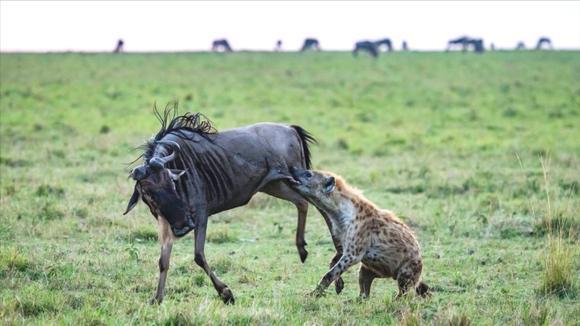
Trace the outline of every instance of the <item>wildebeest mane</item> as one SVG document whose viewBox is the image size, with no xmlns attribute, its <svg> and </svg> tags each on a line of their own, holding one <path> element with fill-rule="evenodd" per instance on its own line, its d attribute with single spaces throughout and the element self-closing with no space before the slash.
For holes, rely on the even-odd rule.
<svg viewBox="0 0 580 326">
<path fill-rule="evenodd" d="M 152 158 L 158 141 L 169 134 L 173 134 L 183 139 L 191 140 L 191 133 L 197 134 L 207 139 L 207 135 L 216 133 L 217 131 L 210 120 L 206 116 L 201 113 L 192 113 L 188 112 L 182 115 L 178 115 L 178 107 L 176 103 L 173 106 L 167 105 L 162 114 L 155 106 L 154 109 L 154 113 L 161 125 L 160 130 L 143 146 L 144 152 L 142 156 L 147 160 Z"/>
</svg>

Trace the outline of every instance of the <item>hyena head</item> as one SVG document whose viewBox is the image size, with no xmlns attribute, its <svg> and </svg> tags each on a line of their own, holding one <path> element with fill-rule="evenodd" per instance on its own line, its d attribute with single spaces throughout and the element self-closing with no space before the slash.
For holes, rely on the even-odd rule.
<svg viewBox="0 0 580 326">
<path fill-rule="evenodd" d="M 337 186 L 335 177 L 327 172 L 307 170 L 291 166 L 290 171 L 293 179 L 289 183 L 290 186 L 318 208 L 328 211 L 335 211 L 339 209 L 341 195 L 336 191 Z"/>
</svg>

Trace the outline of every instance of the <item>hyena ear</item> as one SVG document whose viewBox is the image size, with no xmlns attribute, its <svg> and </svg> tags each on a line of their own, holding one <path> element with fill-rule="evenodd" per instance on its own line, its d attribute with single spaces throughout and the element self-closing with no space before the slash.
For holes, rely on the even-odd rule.
<svg viewBox="0 0 580 326">
<path fill-rule="evenodd" d="M 126 210 L 123 214 L 124 215 L 125 215 L 131 211 L 137 204 L 140 198 L 140 194 L 137 188 L 137 185 L 135 185 L 134 191 L 130 199 Z"/>
<path fill-rule="evenodd" d="M 333 191 L 334 191 L 336 184 L 335 178 L 331 176 L 326 179 L 323 190 L 324 193 L 329 193 Z"/>
</svg>

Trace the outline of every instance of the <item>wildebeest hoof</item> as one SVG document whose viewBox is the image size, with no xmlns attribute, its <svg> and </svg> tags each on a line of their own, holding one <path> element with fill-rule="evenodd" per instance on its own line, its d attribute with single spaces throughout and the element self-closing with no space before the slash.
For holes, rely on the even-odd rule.
<svg viewBox="0 0 580 326">
<path fill-rule="evenodd" d="M 315 289 L 315 290 L 311 292 L 306 296 L 308 297 L 315 298 L 319 298 L 324 295 L 324 291 L 318 290 L 320 289 Z"/>
<path fill-rule="evenodd" d="M 220 296 L 224 303 L 227 304 L 234 304 L 235 302 L 235 300 L 233 294 L 230 289 L 226 287 L 221 291 Z"/>
<path fill-rule="evenodd" d="M 299 251 L 300 258 L 302 263 L 304 263 L 306 260 L 308 255 L 308 251 L 306 249 L 302 248 L 300 248 Z"/>
<path fill-rule="evenodd" d="M 158 305 L 162 303 L 163 299 L 164 298 L 159 298 L 156 296 L 155 296 L 149 300 L 149 304 L 152 305 Z"/>
<path fill-rule="evenodd" d="M 340 294 L 342 291 L 344 287 L 344 282 L 342 278 L 340 276 L 335 282 L 335 289 L 337 294 Z"/>
</svg>

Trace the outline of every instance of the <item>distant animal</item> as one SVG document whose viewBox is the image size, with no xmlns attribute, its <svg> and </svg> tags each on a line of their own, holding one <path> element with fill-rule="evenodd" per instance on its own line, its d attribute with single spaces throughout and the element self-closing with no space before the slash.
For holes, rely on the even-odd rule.
<svg viewBox="0 0 580 326">
<path fill-rule="evenodd" d="M 113 52 L 115 53 L 119 53 L 123 52 L 124 42 L 122 39 L 119 39 L 115 48 Z"/>
<path fill-rule="evenodd" d="M 536 50 L 541 50 L 545 44 L 546 48 L 553 49 L 552 43 L 550 38 L 546 37 L 540 37 L 538 41 L 536 46 Z"/>
<path fill-rule="evenodd" d="M 376 47 L 380 52 L 380 49 L 384 47 L 386 51 L 390 52 L 393 51 L 393 48 L 391 40 L 389 38 L 385 38 L 374 42 Z"/>
<path fill-rule="evenodd" d="M 233 52 L 233 51 L 229 43 L 226 39 L 217 39 L 219 40 L 214 40 L 212 44 L 212 51 L 215 52 L 221 52 L 219 51 L 228 52 Z"/>
<path fill-rule="evenodd" d="M 450 51 L 450 50 L 460 45 L 462 52 L 465 52 L 471 47 L 475 53 L 480 53 L 484 52 L 484 47 L 483 40 L 464 36 L 459 38 L 450 40 L 447 46 L 446 51 Z"/>
<path fill-rule="evenodd" d="M 339 176 L 330 172 L 312 171 L 299 167 L 290 167 L 291 179 L 288 183 L 295 190 L 303 196 L 331 220 L 331 232 L 333 239 L 338 239 L 341 256 L 334 266 L 325 274 L 311 295 L 318 297 L 322 295 L 328 286 L 350 267 L 362 261 L 359 273 L 360 296 L 366 299 L 369 295 L 374 278 L 394 278 L 397 282 L 399 290 L 397 297 L 404 295 L 412 287 L 418 295 L 425 296 L 429 294 L 429 287 L 420 281 L 423 265 L 419 243 L 410 228 L 389 211 L 381 209 L 367 199 L 357 190 L 352 188 Z"/>
<path fill-rule="evenodd" d="M 409 50 L 408 43 L 405 41 L 403 41 L 402 44 L 402 49 L 403 51 L 407 51 Z"/>
<path fill-rule="evenodd" d="M 353 51 L 352 52 L 354 56 L 358 55 L 359 51 L 363 51 L 368 53 L 374 58 L 378 57 L 379 53 L 378 49 L 375 43 L 376 42 L 368 41 L 360 41 L 355 43 L 355 47 Z"/>
<path fill-rule="evenodd" d="M 483 40 L 481 39 L 471 39 L 469 43 L 469 45 L 471 45 L 472 46 L 475 53 L 483 53 L 485 49 L 484 47 Z"/>
<path fill-rule="evenodd" d="M 275 51 L 278 52 L 282 50 L 282 42 L 281 40 L 277 40 L 275 48 Z"/>
<path fill-rule="evenodd" d="M 315 50 L 319 51 L 321 50 L 319 41 L 317 39 L 313 38 L 306 38 L 300 51 L 303 52 L 307 51 L 308 50 Z"/>
<path fill-rule="evenodd" d="M 518 50 L 525 50 L 526 48 L 525 43 L 521 41 L 519 42 L 518 42 L 515 49 Z"/>
<path fill-rule="evenodd" d="M 491 51 L 495 51 L 496 50 L 495 45 L 496 44 L 492 43 L 490 45 L 490 49 Z"/>
<path fill-rule="evenodd" d="M 195 261 L 209 276 L 218 294 L 225 303 L 234 303 L 234 297 L 229 287 L 217 277 L 206 261 L 204 250 L 208 217 L 220 212 L 244 205 L 258 192 L 263 192 L 272 196 L 292 202 L 298 210 L 298 221 L 296 235 L 296 244 L 301 260 L 305 261 L 308 253 L 305 248 L 304 231 L 309 203 L 282 180 L 288 179 L 288 166 L 310 167 L 310 144 L 316 140 L 300 126 L 271 123 L 263 123 L 217 132 L 209 121 L 200 113 L 176 116 L 176 111 L 166 109 L 163 114 L 154 110 L 162 125 L 160 131 L 144 145 L 143 163 L 133 169 L 130 175 L 136 183 L 124 215 L 134 208 L 140 199 L 148 206 L 153 216 L 157 219 L 161 252 L 159 262 L 160 274 L 156 293 L 150 303 L 162 303 L 170 256 L 174 240 L 195 229 Z"/>
</svg>

